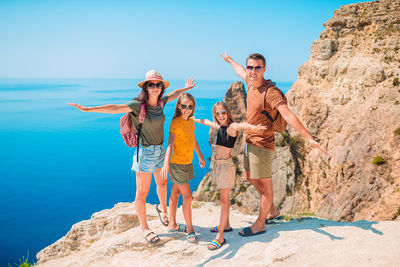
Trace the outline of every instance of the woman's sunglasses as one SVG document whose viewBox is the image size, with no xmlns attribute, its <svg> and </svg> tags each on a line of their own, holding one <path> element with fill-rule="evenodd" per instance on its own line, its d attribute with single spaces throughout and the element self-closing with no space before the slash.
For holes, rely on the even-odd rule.
<svg viewBox="0 0 400 267">
<path fill-rule="evenodd" d="M 182 104 L 179 106 L 183 109 L 185 109 L 189 108 L 189 110 L 193 110 L 194 108 L 194 106 L 192 105 L 188 105 L 188 106 L 184 104 Z"/>
<path fill-rule="evenodd" d="M 155 87 L 159 89 L 162 89 L 163 84 L 161 82 L 157 83 L 154 83 L 150 82 L 147 84 L 147 88 L 153 88 Z"/>
<path fill-rule="evenodd" d="M 221 110 L 220 112 L 216 112 L 216 114 L 218 117 L 221 113 L 223 115 L 227 114 L 227 111 L 225 110 Z"/>
</svg>

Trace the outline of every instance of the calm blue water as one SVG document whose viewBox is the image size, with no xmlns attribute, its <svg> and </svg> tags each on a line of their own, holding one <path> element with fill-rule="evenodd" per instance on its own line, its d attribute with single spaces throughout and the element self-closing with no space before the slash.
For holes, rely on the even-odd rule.
<svg viewBox="0 0 400 267">
<path fill-rule="evenodd" d="M 7 266 L 7 263 L 15 263 L 29 251 L 30 262 L 34 262 L 36 253 L 65 235 L 74 223 L 90 218 L 92 213 L 113 207 L 117 202 L 132 202 L 135 197 L 135 176 L 130 170 L 134 150 L 125 146 L 119 132 L 119 120 L 121 114 L 102 114 L 81 112 L 67 105 L 68 101 L 90 106 L 114 103 L 117 104 L 126 103 L 140 93 L 136 85 L 139 80 L 120 79 L 64 80 L 50 80 L 0 79 L 0 165 L 0 266 Z M 211 108 L 215 102 L 223 99 L 225 92 L 233 81 L 198 81 L 197 86 L 189 92 L 195 96 L 197 103 L 195 117 L 212 119 Z M 196 123 L 196 137 L 206 160 L 212 155 L 208 140 L 208 127 Z M 195 178 L 189 183 L 193 191 L 208 171 L 209 160 L 202 170 L 198 165 L 196 153 L 194 158 Z M 165 143 L 168 138 L 168 131 L 176 101 L 166 104 L 165 111 L 167 119 L 164 127 Z M 147 201 L 153 204 L 158 203 L 154 180 Z M 184 87 L 184 81 L 171 80 L 171 89 Z M 290 87 L 291 83 L 277 83 L 285 93 Z"/>
</svg>

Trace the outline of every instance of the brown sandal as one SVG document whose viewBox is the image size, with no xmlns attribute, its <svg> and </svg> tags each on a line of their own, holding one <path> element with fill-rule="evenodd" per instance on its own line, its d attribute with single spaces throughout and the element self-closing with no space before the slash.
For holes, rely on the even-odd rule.
<svg viewBox="0 0 400 267">
<path fill-rule="evenodd" d="M 155 207 L 158 214 L 159 218 L 161 222 L 164 226 L 168 226 L 169 222 L 168 217 L 168 213 L 166 212 L 161 211 L 158 207 L 158 205 L 155 206 L 157 207 Z"/>
</svg>

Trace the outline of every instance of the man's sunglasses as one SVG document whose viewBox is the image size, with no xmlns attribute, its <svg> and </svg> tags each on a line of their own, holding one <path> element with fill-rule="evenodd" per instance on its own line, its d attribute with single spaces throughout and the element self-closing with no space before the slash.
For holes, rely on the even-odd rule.
<svg viewBox="0 0 400 267">
<path fill-rule="evenodd" d="M 188 105 L 182 104 L 180 105 L 182 109 L 186 109 L 189 108 L 189 110 L 193 110 L 194 108 L 194 106 L 192 105 L 186 106 Z"/>
<path fill-rule="evenodd" d="M 257 72 L 261 72 L 263 68 L 264 67 L 259 66 L 253 67 L 255 66 L 247 66 L 246 69 L 250 71 L 253 71 L 253 69 Z"/>
<path fill-rule="evenodd" d="M 226 110 L 221 110 L 221 112 L 216 112 L 216 115 L 219 116 L 220 114 L 224 115 L 228 113 L 227 112 Z"/>
<path fill-rule="evenodd" d="M 161 82 L 157 83 L 155 83 L 149 82 L 147 85 L 148 88 L 153 88 L 155 87 L 161 89 L 163 85 Z"/>
</svg>

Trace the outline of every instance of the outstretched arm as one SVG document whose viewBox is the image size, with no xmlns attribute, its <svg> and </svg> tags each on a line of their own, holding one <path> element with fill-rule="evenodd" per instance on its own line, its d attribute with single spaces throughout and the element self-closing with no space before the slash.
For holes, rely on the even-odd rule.
<svg viewBox="0 0 400 267">
<path fill-rule="evenodd" d="M 311 135 L 299 120 L 295 114 L 288 108 L 287 104 L 280 104 L 277 108 L 278 110 L 286 121 L 298 131 L 303 137 L 305 139 L 309 141 L 311 145 L 317 148 L 323 152 L 324 154 L 328 155 L 327 151 L 322 148 L 319 144 L 319 143 L 315 141 Z"/>
<path fill-rule="evenodd" d="M 205 161 L 200 149 L 200 148 L 196 139 L 195 140 L 195 150 L 198 156 L 199 160 L 199 164 L 202 169 L 205 165 Z"/>
<path fill-rule="evenodd" d="M 193 117 L 190 118 L 194 121 L 194 122 L 202 124 L 216 129 L 220 127 L 219 126 L 218 124 L 207 119 L 196 119 Z"/>
<path fill-rule="evenodd" d="M 185 80 L 185 87 L 180 89 L 177 89 L 172 92 L 168 94 L 169 98 L 167 102 L 173 101 L 174 100 L 178 97 L 184 92 L 193 88 L 193 87 L 198 83 L 194 82 L 193 77 L 192 79 L 191 77 L 187 79 L 189 80 Z"/>
<path fill-rule="evenodd" d="M 255 131 L 256 130 L 266 130 L 267 128 L 267 126 L 255 125 L 250 124 L 246 122 L 242 122 L 240 123 L 231 123 L 228 129 L 237 131 L 242 130 L 246 130 L 246 129 Z"/>
<path fill-rule="evenodd" d="M 115 105 L 115 104 L 104 105 L 102 106 L 88 107 L 74 103 L 68 103 L 68 105 L 75 107 L 80 110 L 84 112 L 89 112 L 106 113 L 113 114 L 122 113 L 126 113 L 132 111 L 130 107 L 126 104 Z"/>
<path fill-rule="evenodd" d="M 243 66 L 233 60 L 228 54 L 224 53 L 224 55 L 221 54 L 220 56 L 227 62 L 231 64 L 233 68 L 236 73 L 241 79 L 245 81 L 246 75 L 246 71 Z"/>
<path fill-rule="evenodd" d="M 164 163 L 160 173 L 161 175 L 161 177 L 164 181 L 168 179 L 168 174 L 170 171 L 170 165 L 169 165 L 174 145 L 175 138 L 175 134 L 171 132 L 169 133 L 169 137 L 167 149 L 166 151 Z"/>
</svg>

